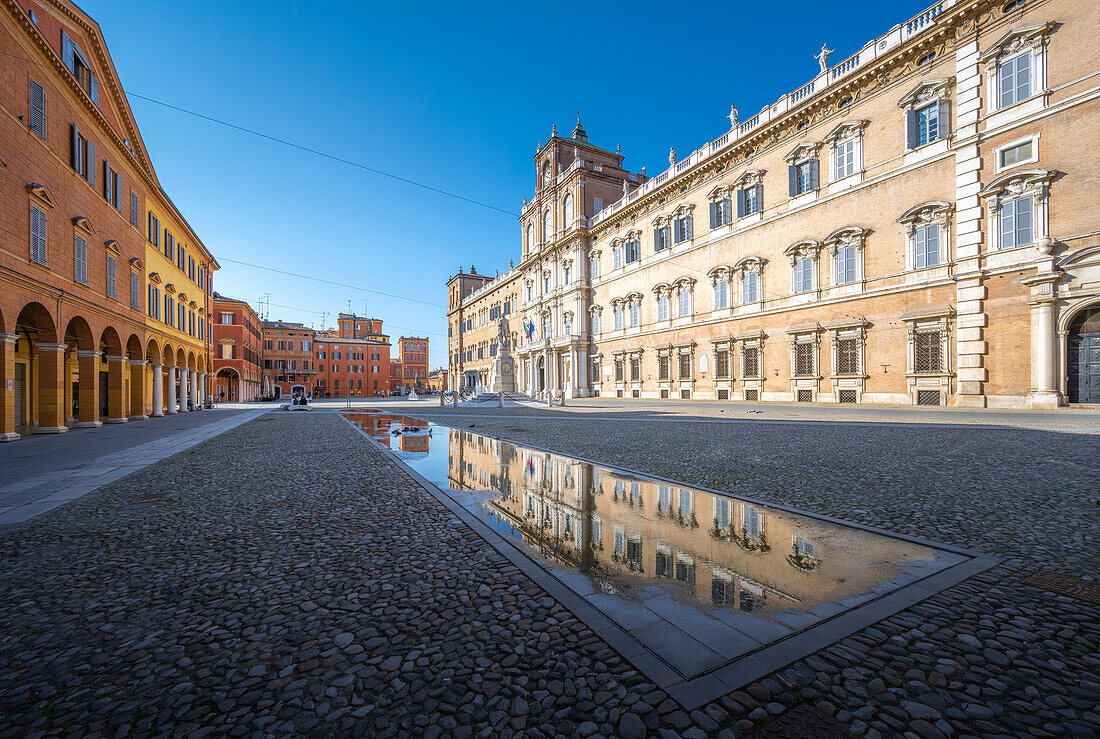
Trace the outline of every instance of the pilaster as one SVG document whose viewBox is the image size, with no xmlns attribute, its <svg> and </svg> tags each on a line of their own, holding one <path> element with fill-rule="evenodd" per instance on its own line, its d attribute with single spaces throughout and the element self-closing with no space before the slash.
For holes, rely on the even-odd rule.
<svg viewBox="0 0 1100 739">
<path fill-rule="evenodd" d="M 0 442 L 5 442 L 17 440 L 22 437 L 15 430 L 19 419 L 15 418 L 14 356 L 18 335 L 14 334 L 0 333 L 0 380 L 4 384 L 0 389 Z"/>
<path fill-rule="evenodd" d="M 98 351 L 92 350 L 79 350 L 76 352 L 78 359 L 79 371 L 78 394 L 79 392 L 78 407 L 79 416 L 74 426 L 78 428 L 96 428 L 103 425 L 99 419 L 100 413 L 99 380 L 98 369 L 100 355 Z"/>
</svg>

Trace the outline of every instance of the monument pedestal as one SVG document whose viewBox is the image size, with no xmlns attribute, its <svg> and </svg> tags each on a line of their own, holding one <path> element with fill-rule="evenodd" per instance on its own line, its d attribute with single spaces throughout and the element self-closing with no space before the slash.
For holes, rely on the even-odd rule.
<svg viewBox="0 0 1100 739">
<path fill-rule="evenodd" d="M 493 393 L 516 391 L 515 380 L 515 364 L 509 352 L 505 350 L 498 355 L 491 366 L 487 391 Z"/>
</svg>

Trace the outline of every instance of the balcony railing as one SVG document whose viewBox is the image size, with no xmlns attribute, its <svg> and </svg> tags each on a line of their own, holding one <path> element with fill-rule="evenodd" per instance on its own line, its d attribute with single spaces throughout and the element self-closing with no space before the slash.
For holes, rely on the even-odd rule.
<svg viewBox="0 0 1100 739">
<path fill-rule="evenodd" d="M 702 161 L 720 152 L 762 125 L 785 114 L 876 59 L 934 26 L 938 17 L 961 0 L 942 0 L 903 23 L 898 24 L 885 34 L 869 42 L 855 53 L 827 70 L 793 92 L 785 95 L 733 129 L 703 146 L 615 202 L 609 204 L 589 219 L 589 225 L 593 226 Z"/>
</svg>

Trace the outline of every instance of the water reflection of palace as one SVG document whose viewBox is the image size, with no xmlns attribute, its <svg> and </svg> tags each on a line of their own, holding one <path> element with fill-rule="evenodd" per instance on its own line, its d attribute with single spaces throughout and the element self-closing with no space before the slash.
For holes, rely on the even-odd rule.
<svg viewBox="0 0 1100 739">
<path fill-rule="evenodd" d="M 524 540 L 557 560 L 585 571 L 600 585 L 626 596 L 654 583 L 678 585 L 671 591 L 683 598 L 742 611 L 805 609 L 866 592 L 897 574 L 903 561 L 933 558 L 932 549 L 864 531 L 691 488 L 649 480 L 552 453 L 530 450 L 466 431 L 450 429 L 448 479 L 452 490 L 496 490 L 501 496 L 490 503 L 495 513 L 520 531 Z"/>
<path fill-rule="evenodd" d="M 422 419 L 402 415 L 382 413 L 366 410 L 362 411 L 343 412 L 344 416 L 370 436 L 387 447 L 405 452 L 429 452 L 429 424 Z M 416 431 L 404 432 L 395 435 L 393 431 L 415 427 Z"/>
</svg>

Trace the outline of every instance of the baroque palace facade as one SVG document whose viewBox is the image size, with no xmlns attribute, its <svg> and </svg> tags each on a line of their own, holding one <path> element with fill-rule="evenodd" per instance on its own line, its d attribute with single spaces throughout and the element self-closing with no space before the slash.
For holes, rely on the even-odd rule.
<svg viewBox="0 0 1100 739">
<path fill-rule="evenodd" d="M 460 272 L 449 284 L 450 368 L 458 387 L 485 376 L 495 353 L 498 318 L 507 318 L 518 388 L 533 395 L 645 397 L 1048 408 L 1068 403 L 1100 403 L 1100 228 L 1088 197 L 1097 190 L 1095 133 L 1100 129 L 1100 49 L 1090 35 L 1100 20 L 1100 5 L 1084 0 L 943 0 L 834 65 L 823 48 L 818 76 L 745 121 L 731 108 L 729 131 L 680 160 L 670 151 L 670 168 L 651 178 L 622 169 L 622 154 L 593 147 L 579 123 L 570 138 L 555 135 L 535 153 L 537 192 L 521 213 L 522 261 L 493 279 Z"/>
<path fill-rule="evenodd" d="M 206 394 L 206 377 L 211 359 L 212 274 L 219 266 L 159 184 L 97 23 L 68 0 L 0 0 L 0 53 L 3 57 L 0 91 L 0 360 L 2 367 L 0 440 L 11 440 L 28 433 L 60 433 L 72 426 L 88 427 L 184 411 Z"/>
</svg>

